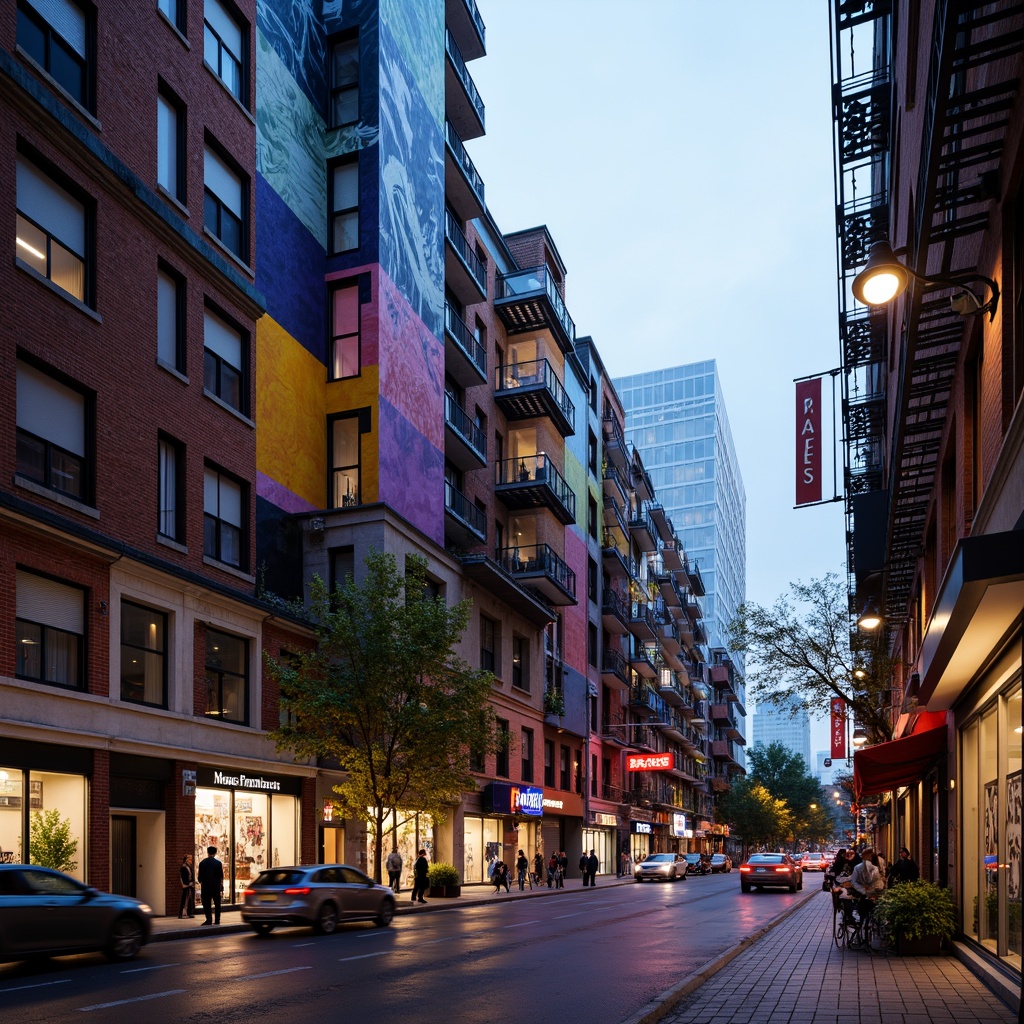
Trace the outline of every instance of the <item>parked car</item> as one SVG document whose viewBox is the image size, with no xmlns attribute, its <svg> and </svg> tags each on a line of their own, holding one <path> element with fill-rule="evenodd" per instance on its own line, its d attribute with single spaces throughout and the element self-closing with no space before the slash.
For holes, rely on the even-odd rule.
<svg viewBox="0 0 1024 1024">
<path fill-rule="evenodd" d="M 821 852 L 807 852 L 802 855 L 800 862 L 802 870 L 807 871 L 819 871 L 824 872 L 828 866 L 828 862 L 825 854 Z"/>
<path fill-rule="evenodd" d="M 688 874 L 703 875 L 710 873 L 710 867 L 705 855 L 698 853 L 687 853 L 685 856 Z"/>
<path fill-rule="evenodd" d="M 686 880 L 687 868 L 686 858 L 682 855 L 673 853 L 651 853 L 643 861 L 636 863 L 634 870 L 634 877 L 637 882 L 642 882 L 648 880 L 661 880 L 674 881 L 678 879 Z"/>
<path fill-rule="evenodd" d="M 754 853 L 739 867 L 741 886 L 741 891 L 745 893 L 750 892 L 751 888 L 786 887 L 791 893 L 803 888 L 802 869 L 799 863 L 787 853 Z"/>
<path fill-rule="evenodd" d="M 110 960 L 121 961 L 133 959 L 150 936 L 152 910 L 148 905 L 130 897 L 104 893 L 62 872 L 40 866 L 19 864 L 0 864 L 0 961 L 102 950 Z"/>
<path fill-rule="evenodd" d="M 718 873 L 729 873 L 732 869 L 732 861 L 730 857 L 721 853 L 711 854 L 710 867 L 711 874 Z"/>
<path fill-rule="evenodd" d="M 360 870 L 349 865 L 329 864 L 281 867 L 265 870 L 244 890 L 241 917 L 259 934 L 265 935 L 281 924 L 297 924 L 310 925 L 320 934 L 329 934 L 335 931 L 339 922 L 344 919 L 370 918 L 383 928 L 391 924 L 395 911 L 395 898 L 391 888 L 377 884 Z"/>
</svg>

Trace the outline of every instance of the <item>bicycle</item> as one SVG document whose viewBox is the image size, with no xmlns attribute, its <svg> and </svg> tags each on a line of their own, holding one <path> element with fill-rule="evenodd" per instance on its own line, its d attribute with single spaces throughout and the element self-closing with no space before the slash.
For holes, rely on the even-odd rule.
<svg viewBox="0 0 1024 1024">
<path fill-rule="evenodd" d="M 885 955 L 895 946 L 892 936 L 873 912 L 873 902 L 868 900 L 845 899 L 833 891 L 833 941 L 838 949 L 864 950 L 872 954 Z"/>
</svg>

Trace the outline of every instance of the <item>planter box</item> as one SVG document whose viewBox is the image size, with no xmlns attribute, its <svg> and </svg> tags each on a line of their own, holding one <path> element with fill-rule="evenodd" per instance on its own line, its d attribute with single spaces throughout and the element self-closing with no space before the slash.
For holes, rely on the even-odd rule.
<svg viewBox="0 0 1024 1024">
<path fill-rule="evenodd" d="M 461 885 L 453 886 L 431 886 L 428 891 L 428 895 L 432 898 L 451 898 L 461 896 Z"/>
<path fill-rule="evenodd" d="M 908 939 L 901 934 L 897 934 L 896 951 L 900 956 L 934 956 L 939 954 L 941 950 L 942 940 L 940 936 L 934 935 L 925 935 L 919 938 Z"/>
</svg>

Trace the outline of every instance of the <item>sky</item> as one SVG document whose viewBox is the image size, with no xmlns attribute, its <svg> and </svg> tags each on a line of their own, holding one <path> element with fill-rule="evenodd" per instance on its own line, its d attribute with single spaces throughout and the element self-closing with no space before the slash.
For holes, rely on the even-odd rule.
<svg viewBox="0 0 1024 1024">
<path fill-rule="evenodd" d="M 466 145 L 484 181 L 490 212 L 503 233 L 546 224 L 567 267 L 566 304 L 580 336 L 591 335 L 612 377 L 713 358 L 717 364 L 747 497 L 747 599 L 769 605 L 794 581 L 845 571 L 842 502 L 794 510 L 794 379 L 827 371 L 839 364 L 828 6 L 820 0 L 788 0 L 784 10 L 759 0 L 632 0 L 476 0 L 486 26 L 487 55 L 467 65 L 486 107 L 487 135 Z M 841 457 L 835 484 L 828 464 L 823 498 L 842 488 Z M 827 726 L 812 727 L 812 752 L 827 746 Z M 822 390 L 831 405 L 830 377 Z"/>
</svg>

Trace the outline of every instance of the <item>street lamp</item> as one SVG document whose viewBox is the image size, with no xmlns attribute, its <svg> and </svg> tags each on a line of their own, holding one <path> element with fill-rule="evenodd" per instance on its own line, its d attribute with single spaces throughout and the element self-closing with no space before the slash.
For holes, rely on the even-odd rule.
<svg viewBox="0 0 1024 1024">
<path fill-rule="evenodd" d="M 872 245 L 867 263 L 852 283 L 853 294 L 860 303 L 873 306 L 883 305 L 891 301 L 904 291 L 912 278 L 926 287 L 948 286 L 959 289 L 950 299 L 951 310 L 961 316 L 971 316 L 988 312 L 993 320 L 999 299 L 999 287 L 995 281 L 974 271 L 958 272 L 946 275 L 921 276 L 898 260 L 897 255 L 905 255 L 906 249 L 893 250 L 888 240 L 882 239 Z M 973 291 L 965 286 L 972 282 L 981 282 L 991 291 L 991 298 L 985 302 Z"/>
<path fill-rule="evenodd" d="M 875 598 L 869 598 L 864 607 L 857 621 L 858 628 L 864 631 L 873 631 L 879 627 L 883 621 Z M 859 678 L 863 678 L 864 673 L 862 668 L 862 675 L 857 675 L 856 669 L 854 673 Z"/>
<path fill-rule="evenodd" d="M 863 747 L 868 741 L 868 732 L 862 727 L 858 726 L 854 731 L 852 740 L 855 747 Z"/>
</svg>

